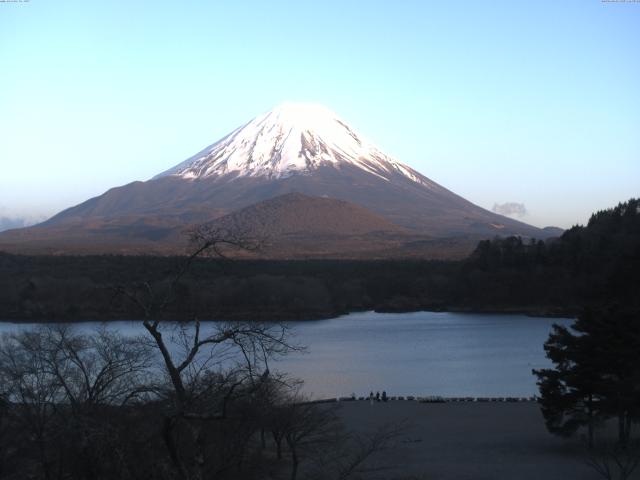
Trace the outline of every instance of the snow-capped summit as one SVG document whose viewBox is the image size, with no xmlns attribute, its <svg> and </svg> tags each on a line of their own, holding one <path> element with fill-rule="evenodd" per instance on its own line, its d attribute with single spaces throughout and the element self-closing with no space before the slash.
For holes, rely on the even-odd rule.
<svg viewBox="0 0 640 480">
<path fill-rule="evenodd" d="M 240 177 L 266 177 L 272 179 L 285 178 L 295 174 L 308 174 L 321 166 L 331 166 L 338 168 L 345 164 L 350 164 L 385 180 L 390 180 L 392 176 L 399 174 L 413 181 L 432 188 L 437 186 L 409 167 L 388 156 L 359 134 L 329 109 L 321 105 L 309 103 L 285 103 L 257 117 L 185 161 L 155 178 L 173 175 L 188 179 L 225 176 Z"/>
</svg>

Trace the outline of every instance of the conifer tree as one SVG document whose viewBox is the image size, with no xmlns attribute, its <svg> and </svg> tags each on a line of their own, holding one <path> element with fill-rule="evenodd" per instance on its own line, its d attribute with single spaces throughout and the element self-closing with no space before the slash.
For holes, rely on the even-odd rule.
<svg viewBox="0 0 640 480">
<path fill-rule="evenodd" d="M 629 442 L 632 425 L 640 419 L 640 319 L 637 314 L 624 311 L 618 308 L 586 309 L 569 329 L 556 325 L 545 345 L 547 356 L 554 364 L 555 368 L 535 370 L 541 395 L 539 400 L 548 430 L 553 433 L 566 436 L 571 435 L 582 427 L 586 427 L 588 431 L 589 446 L 593 444 L 594 430 L 598 424 L 609 418 L 616 417 L 618 425 L 618 443 L 623 446 Z"/>
</svg>

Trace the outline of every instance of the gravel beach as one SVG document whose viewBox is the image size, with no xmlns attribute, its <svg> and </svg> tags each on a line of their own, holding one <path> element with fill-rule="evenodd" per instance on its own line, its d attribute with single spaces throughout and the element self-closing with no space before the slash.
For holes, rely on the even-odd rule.
<svg viewBox="0 0 640 480">
<path fill-rule="evenodd" d="M 371 404 L 367 401 L 340 402 L 338 413 L 348 428 L 356 432 L 369 432 L 383 425 L 404 423 L 406 427 L 392 449 L 378 453 L 371 466 L 385 466 L 384 470 L 371 474 L 366 478 L 399 478 L 433 480 L 492 480 L 507 479 L 530 480 L 596 480 L 601 477 L 586 464 L 585 450 L 579 439 L 562 439 L 547 433 L 538 405 L 534 402 L 509 403 L 503 402 L 421 403 L 414 401 L 392 401 Z"/>
</svg>

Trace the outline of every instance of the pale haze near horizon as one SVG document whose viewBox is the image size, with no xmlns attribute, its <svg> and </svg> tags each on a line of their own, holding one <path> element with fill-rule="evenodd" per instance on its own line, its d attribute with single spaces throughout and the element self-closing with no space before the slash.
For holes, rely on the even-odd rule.
<svg viewBox="0 0 640 480">
<path fill-rule="evenodd" d="M 483 208 L 518 203 L 518 219 L 538 226 L 555 225 L 565 228 L 586 221 L 591 213 L 640 194 L 640 4 L 591 1 L 543 2 L 342 2 L 242 2 L 211 4 L 204 2 L 49 2 L 35 0 L 25 3 L 0 3 L 0 216 L 41 218 L 131 181 L 146 180 L 180 162 L 252 118 L 287 100 L 324 104 L 387 153 Z"/>
</svg>

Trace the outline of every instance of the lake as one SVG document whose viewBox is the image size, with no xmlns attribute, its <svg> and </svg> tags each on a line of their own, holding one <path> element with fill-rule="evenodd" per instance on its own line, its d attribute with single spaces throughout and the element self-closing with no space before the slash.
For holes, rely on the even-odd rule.
<svg viewBox="0 0 640 480">
<path fill-rule="evenodd" d="M 371 391 L 386 391 L 388 395 L 493 396 L 531 396 L 538 393 L 531 369 L 550 366 L 542 347 L 554 323 L 569 325 L 573 320 L 530 317 L 522 315 L 433 312 L 398 313 L 388 314 L 367 312 L 352 314 L 333 319 L 289 322 L 295 343 L 307 346 L 307 352 L 292 354 L 275 363 L 271 368 L 286 372 L 305 381 L 303 391 L 316 399 L 349 395 L 366 396 Z M 107 327 L 131 335 L 145 333 L 140 322 L 110 322 Z M 33 327 L 34 324 L 0 323 L 0 333 Z M 81 330 L 91 331 L 103 325 L 97 321 L 74 324 Z"/>
</svg>

